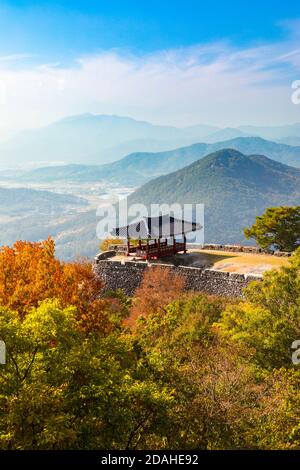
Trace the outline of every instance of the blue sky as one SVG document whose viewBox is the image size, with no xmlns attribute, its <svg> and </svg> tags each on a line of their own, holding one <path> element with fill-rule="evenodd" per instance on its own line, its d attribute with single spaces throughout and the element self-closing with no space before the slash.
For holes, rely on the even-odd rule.
<svg viewBox="0 0 300 470">
<path fill-rule="evenodd" d="M 25 127 L 41 126 L 67 115 L 88 112 L 125 115 L 158 123 L 182 126 L 200 123 L 234 126 L 241 124 L 257 124 L 272 125 L 300 121 L 300 108 L 291 103 L 291 83 L 300 79 L 300 2 L 254 0 L 247 2 L 234 0 L 212 1 L 188 0 L 104 0 L 44 1 L 22 0 L 4 1 L 0 5 L 0 137 Z"/>
<path fill-rule="evenodd" d="M 277 40 L 283 37 L 285 33 L 284 23 L 300 17 L 300 3 L 295 1 L 264 0 L 254 0 L 247 2 L 232 0 L 222 1 L 180 0 L 86 0 L 52 1 L 16 0 L 1 2 L 0 13 L 0 54 L 30 53 L 42 57 L 47 60 L 55 60 L 68 61 L 78 55 L 94 53 L 110 48 L 129 49 L 137 52 L 147 52 L 227 39 L 237 46 Z"/>
</svg>

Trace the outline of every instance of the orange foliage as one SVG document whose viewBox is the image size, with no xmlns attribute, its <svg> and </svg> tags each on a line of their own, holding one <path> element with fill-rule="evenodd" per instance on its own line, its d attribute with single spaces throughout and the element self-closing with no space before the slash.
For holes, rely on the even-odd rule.
<svg viewBox="0 0 300 470">
<path fill-rule="evenodd" d="M 5 246 L 0 248 L 0 304 L 8 307 L 19 312 L 23 317 L 30 308 L 38 306 L 39 301 L 49 298 L 58 298 L 61 302 L 62 306 L 73 305 L 77 308 L 79 319 L 83 320 L 81 324 L 91 330 L 91 322 L 101 325 L 101 329 L 108 329 L 108 324 L 104 327 L 103 322 L 106 317 L 103 312 L 107 310 L 109 301 L 98 300 L 102 284 L 93 271 L 92 264 L 86 261 L 79 261 L 71 263 L 64 263 L 55 258 L 55 243 L 51 238 L 45 241 L 37 243 L 18 241 L 11 247 Z M 95 322 L 96 315 L 101 316 L 101 321 Z"/>
<path fill-rule="evenodd" d="M 103 240 L 100 245 L 100 250 L 103 251 L 108 251 L 110 247 L 110 245 L 121 245 L 125 243 L 124 240 L 117 238 L 110 238 Z"/>
<path fill-rule="evenodd" d="M 158 266 L 147 269 L 140 286 L 136 291 L 134 300 L 130 315 L 125 322 L 128 326 L 134 326 L 139 316 L 147 317 L 150 314 L 164 309 L 167 304 L 176 299 L 179 298 L 185 287 L 185 278 L 173 272 L 171 268 Z"/>
</svg>

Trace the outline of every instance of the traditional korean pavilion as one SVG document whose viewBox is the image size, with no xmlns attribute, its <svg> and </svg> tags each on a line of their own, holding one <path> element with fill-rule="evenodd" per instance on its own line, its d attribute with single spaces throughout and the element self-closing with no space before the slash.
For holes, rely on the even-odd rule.
<svg viewBox="0 0 300 470">
<path fill-rule="evenodd" d="M 127 246 L 126 255 L 135 257 L 147 260 L 160 258 L 165 256 L 169 256 L 180 252 L 187 253 L 186 238 L 186 234 L 191 232 L 200 230 L 202 228 L 198 223 L 175 218 L 169 215 L 161 215 L 157 217 L 144 217 L 134 223 L 121 227 L 116 227 L 111 233 L 112 236 L 127 239 Z M 176 237 L 181 237 L 182 241 L 177 241 Z M 134 244 L 130 243 L 133 240 L 138 242 Z"/>
</svg>

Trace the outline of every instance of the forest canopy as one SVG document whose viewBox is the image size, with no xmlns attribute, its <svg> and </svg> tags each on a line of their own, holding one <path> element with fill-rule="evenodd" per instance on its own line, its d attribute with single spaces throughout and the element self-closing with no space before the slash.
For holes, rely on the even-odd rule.
<svg viewBox="0 0 300 470">
<path fill-rule="evenodd" d="M 167 268 L 150 269 L 133 298 L 128 298 L 120 290 L 102 295 L 102 285 L 88 262 L 62 263 L 56 259 L 54 242 L 50 239 L 41 243 L 18 242 L 12 248 L 2 247 L 0 254 L 0 338 L 6 342 L 7 362 L 0 367 L 0 449 L 298 449 L 300 445 L 299 421 L 300 417 L 300 369 L 291 362 L 291 343 L 300 337 L 299 319 L 300 291 L 300 249 L 294 253 L 287 268 L 265 274 L 263 280 L 248 286 L 243 300 L 215 297 L 184 291 L 184 279 L 177 275 L 169 283 L 170 275 Z"/>
</svg>

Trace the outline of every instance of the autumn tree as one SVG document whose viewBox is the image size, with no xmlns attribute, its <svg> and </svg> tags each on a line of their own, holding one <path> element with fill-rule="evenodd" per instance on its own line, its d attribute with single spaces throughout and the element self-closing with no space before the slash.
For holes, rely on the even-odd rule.
<svg viewBox="0 0 300 470">
<path fill-rule="evenodd" d="M 129 325 L 133 326 L 139 317 L 147 317 L 149 314 L 163 309 L 167 304 L 181 296 L 185 286 L 185 281 L 184 277 L 172 271 L 172 268 L 157 266 L 151 267 L 145 271 L 142 281 L 139 287 L 136 291 L 134 297 L 130 317 L 125 321 Z"/>
<path fill-rule="evenodd" d="M 82 327 L 88 330 L 95 328 L 107 332 L 112 326 L 109 319 L 110 311 L 122 306 L 116 298 L 113 303 L 110 299 L 99 299 L 102 286 L 102 282 L 94 272 L 92 264 L 84 260 L 67 263 L 62 262 L 55 257 L 55 244 L 51 238 L 45 241 L 37 243 L 18 241 L 11 247 L 5 246 L 0 249 L 0 304 L 18 312 L 21 316 L 25 316 L 32 307 L 37 307 L 42 300 L 55 298 L 59 299 L 63 306 L 75 306 L 77 310 L 77 316 Z"/>
<path fill-rule="evenodd" d="M 255 239 L 259 246 L 264 249 L 271 248 L 273 247 L 282 251 L 294 251 L 300 244 L 300 206 L 296 206 L 292 207 L 280 207 L 268 208 L 263 215 L 256 217 L 256 222 L 249 228 L 244 229 L 244 233 L 247 239 L 251 238 Z"/>
</svg>

